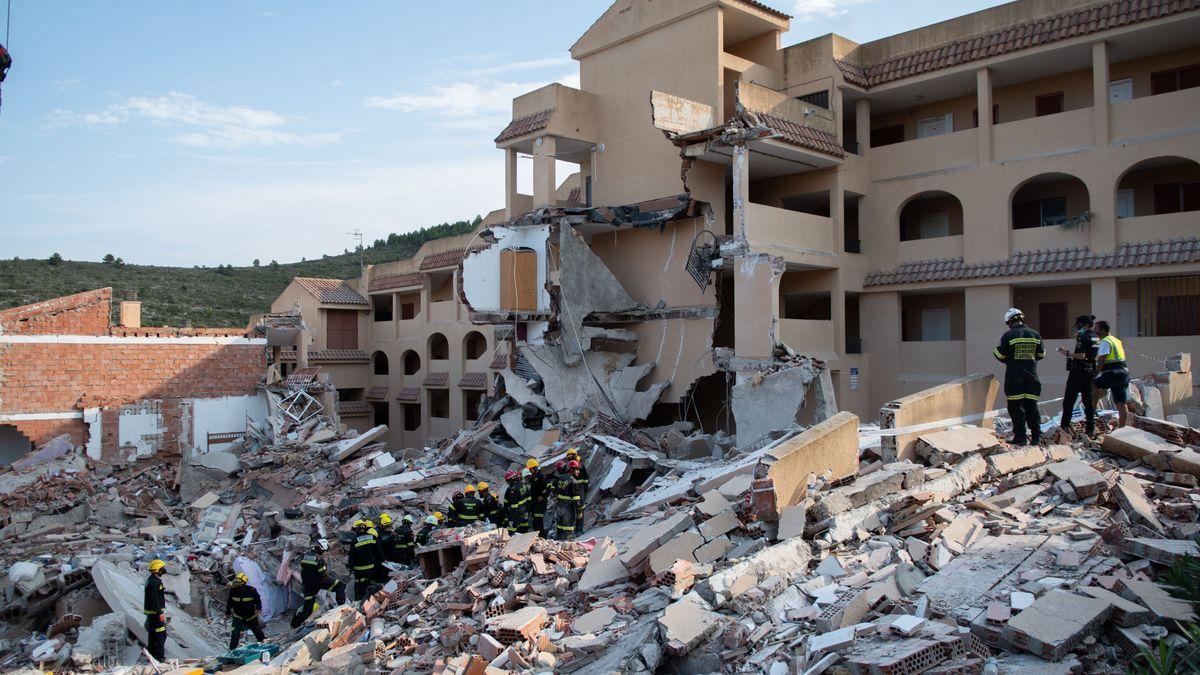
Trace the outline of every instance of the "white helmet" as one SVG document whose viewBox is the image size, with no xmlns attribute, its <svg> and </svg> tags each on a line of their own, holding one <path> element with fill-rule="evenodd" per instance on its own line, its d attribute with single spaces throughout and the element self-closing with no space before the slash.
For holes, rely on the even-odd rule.
<svg viewBox="0 0 1200 675">
<path fill-rule="evenodd" d="M 325 552 L 329 550 L 329 543 L 327 539 L 321 538 L 316 543 L 316 548 L 321 551 Z"/>
<path fill-rule="evenodd" d="M 1009 308 L 1004 315 L 1004 321 L 1006 324 L 1017 318 L 1023 318 L 1023 312 L 1016 308 Z"/>
</svg>

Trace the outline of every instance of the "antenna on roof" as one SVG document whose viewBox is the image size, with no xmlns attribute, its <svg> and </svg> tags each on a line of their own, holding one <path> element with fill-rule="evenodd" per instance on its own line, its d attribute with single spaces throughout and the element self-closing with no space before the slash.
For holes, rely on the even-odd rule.
<svg viewBox="0 0 1200 675">
<path fill-rule="evenodd" d="M 365 269 L 363 239 L 362 233 L 360 229 L 356 228 L 346 234 L 357 239 L 358 243 L 358 250 L 360 261 L 360 272 Z"/>
</svg>

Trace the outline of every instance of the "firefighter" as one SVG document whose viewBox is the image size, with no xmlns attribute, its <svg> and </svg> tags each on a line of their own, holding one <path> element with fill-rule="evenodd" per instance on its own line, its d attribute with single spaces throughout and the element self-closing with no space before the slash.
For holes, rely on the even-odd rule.
<svg viewBox="0 0 1200 675">
<path fill-rule="evenodd" d="M 458 516 L 463 525 L 474 525 L 484 518 L 484 512 L 483 504 L 476 494 L 477 490 L 474 484 L 467 484 L 463 490 L 464 498 L 462 502 L 462 506 Z"/>
<path fill-rule="evenodd" d="M 514 532 L 525 533 L 530 531 L 529 517 L 527 508 L 530 498 L 530 492 L 528 484 L 518 472 L 509 470 L 505 475 L 507 485 L 504 495 L 504 512 L 503 516 L 506 527 Z"/>
<path fill-rule="evenodd" d="M 323 557 L 329 548 L 328 540 L 318 539 L 312 550 L 304 555 L 300 560 L 301 581 L 304 595 L 300 606 L 291 619 L 291 628 L 296 629 L 319 607 L 315 597 L 322 590 L 333 592 L 339 605 L 345 602 L 345 586 L 341 581 L 331 577 Z"/>
<path fill-rule="evenodd" d="M 547 502 L 551 497 L 551 489 L 550 480 L 540 472 L 539 464 L 536 459 L 529 459 L 526 464 L 526 470 L 530 472 L 529 483 L 531 504 L 527 509 L 530 515 L 531 523 L 531 530 L 537 530 L 542 537 L 546 536 L 547 530 L 545 523 L 545 517 L 547 506 Z"/>
<path fill-rule="evenodd" d="M 1039 333 L 1025 325 L 1023 313 L 1018 308 L 1009 308 L 1003 318 L 1009 329 L 1002 336 L 998 345 L 993 352 L 994 356 L 1006 365 L 1004 388 L 1009 412 L 1014 431 L 1013 445 L 1027 445 L 1026 427 L 1028 426 L 1032 445 L 1038 445 L 1041 440 L 1040 415 L 1037 404 L 1041 391 L 1041 384 L 1037 372 L 1037 362 L 1045 356 L 1044 344 Z"/>
<path fill-rule="evenodd" d="M 578 448 L 573 447 L 566 450 L 566 456 L 568 463 L 572 460 L 576 461 L 579 465 L 579 469 L 575 479 L 580 485 L 581 493 L 586 496 L 590 487 L 590 479 L 579 452 Z"/>
<path fill-rule="evenodd" d="M 1127 367 L 1125 352 L 1122 341 L 1111 334 L 1111 328 L 1107 321 L 1097 321 L 1095 325 L 1099 340 L 1097 348 L 1097 362 L 1100 373 L 1093 381 L 1097 389 L 1108 389 L 1118 412 L 1118 426 L 1122 427 L 1126 426 L 1128 410 L 1127 402 L 1128 398 L 1129 373 Z"/>
<path fill-rule="evenodd" d="M 165 590 L 162 580 L 166 565 L 162 559 L 155 559 L 150 562 L 148 567 L 149 575 L 145 584 L 144 599 L 145 628 L 148 635 L 147 650 L 151 657 L 158 661 L 165 661 L 165 646 L 167 635 L 165 608 Z"/>
<path fill-rule="evenodd" d="M 259 620 L 262 607 L 262 602 L 258 591 L 252 586 L 248 584 L 248 575 L 238 572 L 228 585 L 229 594 L 226 606 L 226 618 L 232 615 L 231 632 L 229 651 L 235 650 L 240 643 L 241 635 L 244 630 L 251 630 L 258 642 L 265 642 L 265 635 Z"/>
<path fill-rule="evenodd" d="M 374 584 L 378 574 L 378 567 L 382 564 L 382 559 L 377 541 L 370 533 L 371 528 L 369 521 L 359 519 L 355 523 L 353 529 L 355 538 L 350 548 L 348 565 L 354 576 L 354 583 L 355 599 L 361 601 L 369 596 L 370 587 Z"/>
<path fill-rule="evenodd" d="M 554 488 L 556 503 L 555 519 L 556 539 L 565 540 L 575 537 L 576 525 L 581 507 L 581 498 L 578 484 L 571 472 L 569 464 L 574 463 L 577 469 L 578 464 L 573 459 L 571 463 L 560 461 L 556 466 L 557 473 Z"/>
<path fill-rule="evenodd" d="M 461 514 L 464 509 L 464 503 L 465 497 L 463 491 L 457 491 L 452 494 L 451 502 L 447 510 L 447 522 L 450 527 L 455 527 L 465 524 L 461 518 Z"/>
<path fill-rule="evenodd" d="M 405 515 L 402 519 L 399 528 L 397 528 L 394 544 L 394 549 L 396 557 L 395 562 L 410 567 L 415 563 L 415 551 L 416 543 L 412 527 L 414 522 L 413 516 L 409 515 Z"/>
<path fill-rule="evenodd" d="M 389 562 L 397 562 L 395 550 L 396 534 L 392 529 L 393 521 L 392 517 L 386 513 L 382 513 L 379 519 L 379 541 L 383 559 Z"/>
<path fill-rule="evenodd" d="M 432 534 L 438 528 L 442 515 L 440 512 L 435 512 L 435 514 L 427 516 L 421 529 L 416 533 L 416 542 L 418 546 L 425 546 L 429 544 Z"/>
<path fill-rule="evenodd" d="M 490 487 L 487 482 L 481 481 L 476 486 L 478 498 L 481 505 L 481 513 L 483 518 L 494 525 L 498 527 L 504 524 L 501 518 L 501 509 L 500 504 L 495 495 L 490 491 Z"/>
<path fill-rule="evenodd" d="M 1092 393 L 1092 382 L 1096 369 L 1096 354 L 1100 339 L 1092 329 L 1095 317 L 1091 315 L 1081 315 L 1076 318 L 1074 325 L 1076 336 L 1074 351 L 1059 346 L 1057 351 L 1068 357 L 1066 364 L 1068 374 L 1063 401 L 1063 410 L 1059 425 L 1065 431 L 1069 432 L 1075 402 L 1077 397 L 1081 398 L 1085 413 L 1087 436 L 1092 437 L 1095 432 L 1095 403 Z"/>
</svg>

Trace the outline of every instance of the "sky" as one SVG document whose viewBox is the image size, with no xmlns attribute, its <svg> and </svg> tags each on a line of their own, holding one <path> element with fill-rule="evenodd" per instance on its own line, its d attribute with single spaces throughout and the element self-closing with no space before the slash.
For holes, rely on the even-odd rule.
<svg viewBox="0 0 1200 675">
<path fill-rule="evenodd" d="M 289 262 L 355 247 L 352 229 L 370 241 L 435 223 L 468 219 L 504 206 L 504 158 L 492 141 L 510 118 L 512 97 L 555 81 L 578 87 L 578 70 L 568 48 L 611 3 L 604 0 L 461 0 L 439 3 L 357 0 L 338 2 L 307 0 L 12 0 L 8 45 L 15 63 L 0 88 L 0 257 L 44 258 L 57 251 L 67 259 L 97 261 L 109 252 L 132 264 L 246 266 L 254 259 Z M 860 43 L 1001 3 L 990 0 L 766 0 L 794 17 L 784 46 L 834 31 Z"/>
</svg>

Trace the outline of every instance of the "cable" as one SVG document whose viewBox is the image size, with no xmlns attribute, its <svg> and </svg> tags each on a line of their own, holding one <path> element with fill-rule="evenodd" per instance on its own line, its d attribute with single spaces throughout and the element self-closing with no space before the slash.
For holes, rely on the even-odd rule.
<svg viewBox="0 0 1200 675">
<path fill-rule="evenodd" d="M 6 36 L 4 44 L 6 48 L 11 48 L 10 36 L 11 30 L 11 14 L 12 0 L 8 0 L 6 22 Z"/>
</svg>

